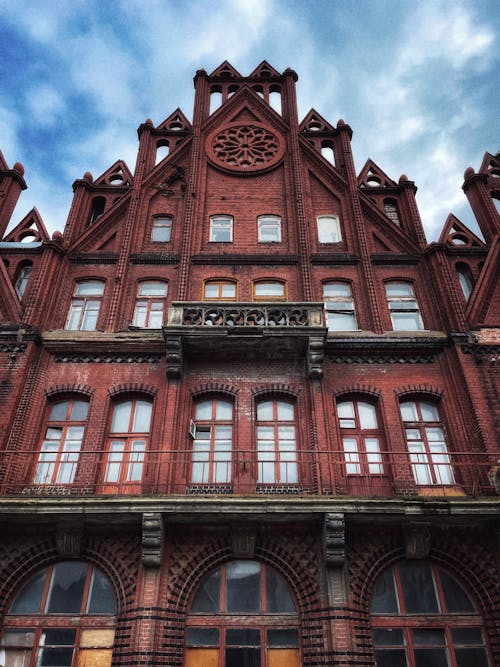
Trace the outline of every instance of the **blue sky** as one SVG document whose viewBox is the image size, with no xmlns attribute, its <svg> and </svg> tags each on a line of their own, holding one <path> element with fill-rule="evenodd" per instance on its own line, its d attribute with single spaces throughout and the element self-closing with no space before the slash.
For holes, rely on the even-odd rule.
<svg viewBox="0 0 500 667">
<path fill-rule="evenodd" d="M 484 151 L 500 151 L 500 0 L 350 0 L 113 0 L 0 0 L 0 147 L 9 165 L 22 161 L 28 186 L 14 214 L 14 224 L 36 205 L 50 231 L 63 228 L 72 198 L 71 183 L 88 170 L 96 177 L 120 157 L 134 169 L 137 144 L 136 127 L 149 116 L 157 125 L 178 106 L 191 118 L 193 102 L 192 77 L 197 69 L 213 70 L 226 59 L 244 76 L 265 59 L 280 72 L 291 66 L 299 75 L 297 90 L 300 119 L 313 107 L 334 125 L 341 117 L 354 128 L 353 149 L 358 172 L 369 156 L 396 181 L 403 172 L 418 184 L 417 198 L 429 241 L 436 239 L 449 211 L 478 232 L 461 187 L 466 166 L 479 168 Z"/>
</svg>

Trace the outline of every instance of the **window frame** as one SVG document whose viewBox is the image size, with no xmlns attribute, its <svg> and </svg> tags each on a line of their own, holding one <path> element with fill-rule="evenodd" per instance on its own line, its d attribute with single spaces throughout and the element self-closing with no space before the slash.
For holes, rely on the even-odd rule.
<svg viewBox="0 0 500 667">
<path fill-rule="evenodd" d="M 166 308 L 166 301 L 168 294 L 168 281 L 156 279 L 145 279 L 138 282 L 137 288 L 132 321 L 132 326 L 143 329 L 161 329 L 164 323 Z M 141 294 L 141 289 L 148 285 L 150 286 L 155 285 L 164 287 L 164 293 L 150 294 Z M 158 326 L 151 326 L 151 320 L 157 317 L 161 312 L 161 324 Z M 154 306 L 161 305 L 161 309 Z"/>
<path fill-rule="evenodd" d="M 336 402 L 336 409 L 342 444 L 342 452 L 344 460 L 344 469 L 346 476 L 350 478 L 363 476 L 372 478 L 386 475 L 383 452 L 385 448 L 378 407 L 375 402 L 368 400 L 363 396 L 342 396 Z M 369 406 L 375 419 L 375 428 L 364 428 L 361 406 Z M 353 417 L 341 416 L 339 407 L 352 404 L 353 412 Z M 376 446 L 373 451 L 369 451 L 368 440 L 376 440 Z M 355 440 L 354 448 L 350 450 L 346 447 L 348 440 Z M 353 426 L 347 426 L 346 422 L 354 422 Z"/>
<path fill-rule="evenodd" d="M 417 486 L 451 486 L 456 485 L 455 473 L 450 455 L 444 423 L 440 416 L 438 405 L 425 397 L 421 398 L 406 398 L 399 401 L 400 414 L 405 434 L 406 445 L 412 469 L 412 473 Z M 406 420 L 403 414 L 403 407 L 411 404 L 415 405 L 417 419 Z M 424 411 L 422 406 L 431 407 L 440 419 L 434 420 L 423 419 Z M 428 429 L 439 430 L 442 434 L 441 440 L 429 438 Z M 408 431 L 418 431 L 419 438 L 408 438 Z M 442 451 L 434 451 L 431 443 L 441 443 Z M 419 477 L 423 480 L 422 474 L 426 477 L 427 481 L 419 481 Z M 417 448 L 417 442 L 421 445 L 419 452 Z"/>
<path fill-rule="evenodd" d="M 416 331 L 425 330 L 418 299 L 415 290 L 413 281 L 392 279 L 385 282 L 385 291 L 387 306 L 390 316 L 393 331 Z M 410 328 L 400 325 L 400 317 L 411 312 L 415 315 L 418 326 Z M 412 294 L 390 295 L 388 292 L 388 288 L 398 286 L 404 286 L 410 290 Z M 398 308 L 397 304 L 400 304 Z"/>
<path fill-rule="evenodd" d="M 75 396 L 69 398 L 57 400 L 51 403 L 49 412 L 45 421 L 44 434 L 39 447 L 37 460 L 33 476 L 33 484 L 41 486 L 65 485 L 74 483 L 83 446 L 88 419 L 90 402 L 82 397 Z M 86 404 L 85 418 L 72 420 L 71 415 L 76 403 Z M 51 415 L 57 407 L 66 404 L 65 419 L 51 419 Z M 71 437 L 70 429 L 81 429 L 81 435 L 79 439 Z M 49 433 L 60 429 L 61 435 L 58 441 L 55 437 L 49 438 Z M 69 474 L 63 472 L 70 463 Z"/>
<path fill-rule="evenodd" d="M 321 214 L 316 216 L 316 226 L 318 241 L 318 243 L 322 245 L 339 243 L 343 241 L 340 220 L 340 216 L 337 214 Z M 329 225 L 330 229 L 329 230 L 324 222 L 324 221 L 330 221 Z M 334 239 L 330 241 L 327 237 L 331 235 Z"/>
<path fill-rule="evenodd" d="M 223 278 L 207 278 L 203 284 L 203 300 L 208 301 L 237 301 L 237 281 Z M 207 286 L 217 286 L 217 296 L 206 296 L 206 290 Z M 234 296 L 223 296 L 222 293 L 224 288 L 229 286 L 234 287 Z"/>
<path fill-rule="evenodd" d="M 351 282 L 339 280 L 329 280 L 322 283 L 323 291 L 323 298 L 325 310 L 327 327 L 329 332 L 340 331 L 359 331 L 357 320 L 354 295 Z M 328 297 L 325 293 L 327 287 L 332 287 L 339 286 L 349 288 L 350 296 L 341 294 Z M 351 317 L 353 324 L 352 328 L 333 326 L 335 316 Z"/>
<path fill-rule="evenodd" d="M 233 232 L 234 220 L 233 216 L 224 214 L 210 215 L 210 220 L 209 243 L 233 243 Z M 228 230 L 228 238 L 224 238 L 220 239 L 216 238 L 217 232 Z"/>
<path fill-rule="evenodd" d="M 151 434 L 151 426 L 153 415 L 153 400 L 147 397 L 138 396 L 122 398 L 113 402 L 110 418 L 110 423 L 107 436 L 105 464 L 103 468 L 102 477 L 103 489 L 105 493 L 115 493 L 118 489 L 130 493 L 136 493 L 141 490 L 146 462 L 146 455 L 149 450 Z M 133 429 L 140 403 L 149 407 L 148 431 L 134 431 Z M 118 408 L 130 403 L 127 430 L 113 430 L 113 424 Z M 123 444 L 121 450 L 117 448 L 113 451 L 113 445 Z M 117 474 L 111 474 L 111 466 L 117 470 Z M 135 449 L 133 445 L 142 444 L 142 448 Z M 140 469 L 140 474 L 136 474 L 136 468 Z"/>
<path fill-rule="evenodd" d="M 300 484 L 301 478 L 301 464 L 300 460 L 297 421 L 297 402 L 279 397 L 263 397 L 256 402 L 255 409 L 255 441 L 257 473 L 257 485 L 262 486 L 296 486 Z M 271 403 L 272 409 L 272 419 L 266 419 L 259 417 L 259 409 L 265 403 Z M 293 414 L 292 419 L 281 419 L 279 414 L 282 406 L 292 407 Z M 293 440 L 289 438 L 285 439 L 280 437 L 280 430 L 293 426 Z M 282 442 L 294 444 L 288 449 L 284 449 L 280 446 Z M 271 430 L 272 437 L 263 437 L 264 429 Z M 269 463 L 272 463 L 272 479 L 267 479 L 270 468 Z M 288 456 L 283 457 L 283 454 L 293 455 L 293 459 Z M 275 458 L 268 458 L 271 452 Z"/>
<path fill-rule="evenodd" d="M 33 268 L 33 265 L 30 263 L 24 263 L 18 268 L 17 275 L 14 287 L 17 295 L 21 302 L 26 291 Z"/>
<path fill-rule="evenodd" d="M 233 455 L 235 432 L 235 408 L 234 401 L 226 397 L 215 395 L 213 396 L 200 396 L 193 404 L 193 415 L 192 419 L 195 425 L 195 430 L 192 444 L 189 471 L 189 483 L 193 486 L 205 485 L 230 486 L 233 481 Z M 231 418 L 217 418 L 217 410 L 219 406 L 231 407 Z M 199 418 L 198 413 L 202 406 L 210 404 L 210 418 Z M 230 433 L 229 446 L 224 449 L 220 444 L 228 442 L 228 437 L 218 437 L 218 428 L 220 432 L 225 429 Z M 208 438 L 199 438 L 200 433 L 208 433 Z M 201 466 L 201 475 L 194 472 Z M 220 454 L 227 457 L 221 459 Z"/>
<path fill-rule="evenodd" d="M 100 279 L 83 279 L 76 281 L 68 313 L 66 320 L 65 329 L 72 331 L 96 331 L 99 321 L 100 311 L 104 294 L 106 282 Z M 100 293 L 96 292 L 87 294 L 79 294 L 79 290 L 90 284 L 99 285 L 101 289 Z M 86 326 L 88 317 L 94 326 Z M 91 316 L 95 313 L 94 317 Z"/>
<path fill-rule="evenodd" d="M 253 281 L 252 286 L 252 296 L 254 302 L 268 302 L 272 301 L 281 302 L 287 302 L 287 281 L 280 279 L 272 279 L 260 278 Z M 283 294 L 278 296 L 269 295 L 265 295 L 261 296 L 256 294 L 257 288 L 260 285 L 281 285 L 283 289 Z"/>
<path fill-rule="evenodd" d="M 150 241 L 153 243 L 170 243 L 172 239 L 173 216 L 166 214 L 158 214 L 153 217 Z M 162 230 L 168 230 L 167 238 L 154 238 L 155 232 L 160 235 Z"/>
<path fill-rule="evenodd" d="M 258 216 L 257 220 L 258 232 L 258 243 L 282 243 L 282 232 L 281 217 L 277 215 L 268 214 Z M 267 231 L 272 230 L 276 233 L 276 238 L 262 238 L 263 234 L 267 228 Z"/>
</svg>

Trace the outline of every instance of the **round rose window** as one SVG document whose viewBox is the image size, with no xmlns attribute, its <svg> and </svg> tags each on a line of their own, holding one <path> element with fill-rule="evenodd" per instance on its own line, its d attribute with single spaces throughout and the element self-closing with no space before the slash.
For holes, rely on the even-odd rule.
<svg viewBox="0 0 500 667">
<path fill-rule="evenodd" d="M 257 123 L 242 124 L 238 123 L 227 126 L 209 136 L 207 143 L 207 152 L 212 161 L 218 166 L 228 169 L 246 171 L 256 171 L 268 168 L 275 165 L 281 158 L 284 152 L 283 141 L 266 127 Z"/>
</svg>

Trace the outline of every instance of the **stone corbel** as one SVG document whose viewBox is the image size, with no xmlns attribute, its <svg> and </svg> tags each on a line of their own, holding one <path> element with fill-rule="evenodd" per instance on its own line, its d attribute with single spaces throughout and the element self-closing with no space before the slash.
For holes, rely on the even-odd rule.
<svg viewBox="0 0 500 667">
<path fill-rule="evenodd" d="M 182 351 L 182 341 L 180 336 L 174 336 L 166 335 L 165 339 L 166 347 L 166 353 L 167 375 L 170 378 L 181 378 L 183 356 Z"/>
<path fill-rule="evenodd" d="M 81 556 L 83 539 L 83 527 L 81 524 L 61 523 L 56 526 L 56 547 L 58 555 L 62 557 L 76 557 Z"/>
<path fill-rule="evenodd" d="M 412 523 L 405 527 L 404 534 L 405 556 L 409 559 L 425 559 L 429 556 L 431 537 L 431 533 L 430 524 L 420 523 Z"/>
<path fill-rule="evenodd" d="M 344 566 L 345 562 L 345 521 L 343 513 L 326 513 L 324 519 L 324 553 L 326 566 L 332 568 L 340 568 Z"/>
<path fill-rule="evenodd" d="M 257 534 L 256 528 L 243 528 L 231 527 L 231 541 L 233 556 L 235 558 L 253 558 L 254 556 Z"/>
<path fill-rule="evenodd" d="M 321 336 L 310 336 L 308 341 L 307 360 L 308 370 L 310 378 L 316 378 L 321 379 L 323 375 L 324 347 L 324 338 Z"/>
<path fill-rule="evenodd" d="M 163 521 L 161 513 L 144 513 L 142 519 L 142 559 L 144 567 L 159 567 L 161 564 L 164 539 L 164 532 Z"/>
</svg>

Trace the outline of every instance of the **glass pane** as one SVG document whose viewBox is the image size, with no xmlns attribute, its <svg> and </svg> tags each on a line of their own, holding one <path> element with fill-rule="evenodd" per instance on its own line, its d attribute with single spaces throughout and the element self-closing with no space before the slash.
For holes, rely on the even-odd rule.
<svg viewBox="0 0 500 667">
<path fill-rule="evenodd" d="M 299 645 L 298 630 L 294 629 L 268 629 L 267 634 L 267 646 L 271 647 L 275 647 L 279 646 L 284 647 L 298 647 Z"/>
<path fill-rule="evenodd" d="M 331 331 L 351 331 L 357 328 L 355 316 L 353 312 L 346 312 L 329 310 L 327 311 L 328 327 Z"/>
<path fill-rule="evenodd" d="M 482 634 L 482 630 L 479 628 L 456 628 L 451 630 L 452 634 L 453 642 L 457 645 L 483 645 L 484 642 Z"/>
<path fill-rule="evenodd" d="M 371 404 L 359 401 L 358 404 L 358 408 L 360 423 L 362 429 L 377 429 L 377 423 L 375 407 Z"/>
<path fill-rule="evenodd" d="M 411 401 L 408 401 L 400 404 L 400 408 L 403 421 L 408 422 L 413 422 L 418 421 L 418 417 L 415 402 Z"/>
<path fill-rule="evenodd" d="M 260 596 L 260 564 L 252 561 L 234 561 L 227 564 L 226 568 L 227 588 L 227 609 L 228 613 L 256 612 L 257 613 L 261 611 Z"/>
<path fill-rule="evenodd" d="M 393 326 L 395 330 L 404 331 L 411 331 L 418 330 L 422 329 L 420 318 L 418 312 L 393 312 L 391 314 Z"/>
<path fill-rule="evenodd" d="M 422 420 L 428 422 L 439 422 L 439 416 L 438 411 L 435 405 L 429 403 L 421 402 L 420 407 L 422 416 Z"/>
<path fill-rule="evenodd" d="M 236 285 L 231 283 L 223 283 L 221 286 L 221 296 L 227 298 L 234 298 L 236 295 Z"/>
<path fill-rule="evenodd" d="M 216 403 L 216 420 L 225 420 L 230 421 L 232 418 L 232 403 L 227 401 L 217 400 Z"/>
<path fill-rule="evenodd" d="M 126 433 L 129 431 L 130 415 L 131 413 L 132 401 L 122 401 L 115 404 L 112 421 L 111 432 Z"/>
<path fill-rule="evenodd" d="M 71 667 L 73 654 L 73 648 L 41 648 L 39 652 L 39 658 L 37 662 L 37 667 Z"/>
<path fill-rule="evenodd" d="M 220 610 L 220 596 L 221 572 L 220 567 L 203 580 L 198 589 L 192 603 L 191 608 L 191 613 L 218 613 Z"/>
<path fill-rule="evenodd" d="M 153 221 L 152 236 L 151 240 L 155 242 L 169 242 L 171 237 L 171 226 L 172 222 L 171 218 L 157 218 Z"/>
<path fill-rule="evenodd" d="M 266 568 L 266 611 L 269 613 L 296 613 L 295 605 L 288 586 L 282 576 L 270 568 Z"/>
<path fill-rule="evenodd" d="M 219 284 L 217 283 L 206 283 L 205 286 L 204 294 L 205 298 L 215 298 L 219 297 Z"/>
<path fill-rule="evenodd" d="M 87 569 L 87 564 L 79 562 L 65 562 L 57 564 L 54 568 L 47 606 L 47 613 L 78 613 L 81 609 L 84 586 Z"/>
<path fill-rule="evenodd" d="M 417 629 L 413 630 L 413 640 L 415 645 L 422 646 L 430 645 L 435 646 L 444 646 L 446 642 L 445 643 L 444 629 L 437 628 L 439 629 Z"/>
<path fill-rule="evenodd" d="M 75 292 L 75 295 L 82 296 L 102 296 L 104 289 L 104 283 L 100 281 L 86 281 L 77 284 Z"/>
<path fill-rule="evenodd" d="M 94 570 L 93 573 L 90 593 L 88 607 L 88 613 L 95 613 L 112 614 L 116 613 L 116 607 L 114 591 L 107 577 L 98 570 Z"/>
<path fill-rule="evenodd" d="M 64 402 L 59 402 L 53 405 L 51 409 L 49 417 L 49 421 L 66 421 L 67 413 L 68 413 L 69 401 L 62 401 Z"/>
<path fill-rule="evenodd" d="M 80 401 L 78 400 L 73 402 L 73 405 L 71 410 L 70 419 L 73 421 L 82 421 L 86 420 L 88 412 L 88 407 L 89 405 L 87 401 Z"/>
<path fill-rule="evenodd" d="M 337 297 L 350 298 L 352 295 L 350 284 L 341 282 L 337 282 L 335 283 L 325 283 L 323 286 L 323 294 L 325 299 L 328 299 L 330 297 Z"/>
<path fill-rule="evenodd" d="M 188 628 L 186 635 L 186 644 L 189 646 L 219 646 L 219 630 L 216 628 Z"/>
<path fill-rule="evenodd" d="M 391 629 L 375 629 L 373 632 L 373 638 L 375 646 L 404 646 L 405 643 L 403 634 L 403 630 L 399 629 L 389 628 Z"/>
<path fill-rule="evenodd" d="M 260 421 L 269 421 L 273 420 L 273 401 L 262 401 L 257 404 L 257 419 Z"/>
<path fill-rule="evenodd" d="M 395 282 L 393 283 L 386 283 L 386 293 L 388 297 L 410 297 L 414 296 L 413 288 L 411 284 L 407 283 L 402 283 Z"/>
<path fill-rule="evenodd" d="M 260 654 L 260 648 L 226 648 L 225 667 L 261 667 Z"/>
<path fill-rule="evenodd" d="M 400 574 L 406 611 L 408 613 L 438 613 L 439 609 L 436 594 L 432 570 L 429 564 L 406 561 L 402 561 L 399 565 Z"/>
<path fill-rule="evenodd" d="M 396 594 L 394 578 L 392 569 L 386 569 L 377 579 L 373 591 L 371 609 L 372 613 L 377 614 L 385 613 L 390 614 L 398 614 L 399 612 Z"/>
<path fill-rule="evenodd" d="M 341 240 L 340 236 L 339 223 L 337 218 L 333 216 L 317 217 L 318 235 L 319 243 L 334 243 Z"/>
<path fill-rule="evenodd" d="M 260 629 L 240 628 L 234 629 L 226 629 L 226 645 L 235 646 L 260 646 Z"/>
<path fill-rule="evenodd" d="M 139 327 L 146 327 L 147 309 L 147 302 L 143 301 L 137 301 L 136 303 L 133 320 L 133 325 Z"/>
<path fill-rule="evenodd" d="M 277 404 L 277 416 L 279 421 L 294 421 L 294 406 L 290 403 L 279 401 Z"/>
<path fill-rule="evenodd" d="M 440 569 L 439 572 L 445 601 L 446 611 L 450 613 L 467 613 L 475 611 L 475 607 L 471 600 L 459 583 L 444 570 Z"/>
<path fill-rule="evenodd" d="M 159 281 L 157 282 L 151 281 L 139 283 L 138 292 L 138 296 L 166 296 L 167 292 L 167 283 Z"/>
<path fill-rule="evenodd" d="M 255 283 L 255 295 L 261 297 L 267 296 L 271 297 L 284 296 L 284 284 L 277 282 L 268 282 L 264 283 Z"/>
<path fill-rule="evenodd" d="M 455 654 L 457 662 L 457 667 L 488 667 L 489 664 L 485 648 L 474 648 L 455 648 Z"/>
<path fill-rule="evenodd" d="M 27 613 L 37 613 L 40 609 L 41 599 L 47 571 L 47 569 L 44 569 L 32 577 L 16 596 L 10 610 L 10 613 L 26 614 Z"/>
<path fill-rule="evenodd" d="M 434 648 L 428 649 L 414 648 L 415 667 L 449 667 L 447 652 L 445 648 Z"/>
<path fill-rule="evenodd" d="M 150 428 L 150 423 L 152 408 L 152 403 L 149 401 L 138 400 L 136 403 L 136 408 L 132 428 L 132 432 L 139 433 L 145 433 L 149 432 Z"/>
<path fill-rule="evenodd" d="M 212 420 L 212 400 L 207 400 L 205 401 L 200 401 L 196 404 L 195 417 L 198 420 Z"/>
<path fill-rule="evenodd" d="M 408 667 L 409 664 L 407 660 L 405 649 L 379 649 L 375 651 L 376 661 L 376 667 Z"/>
</svg>

